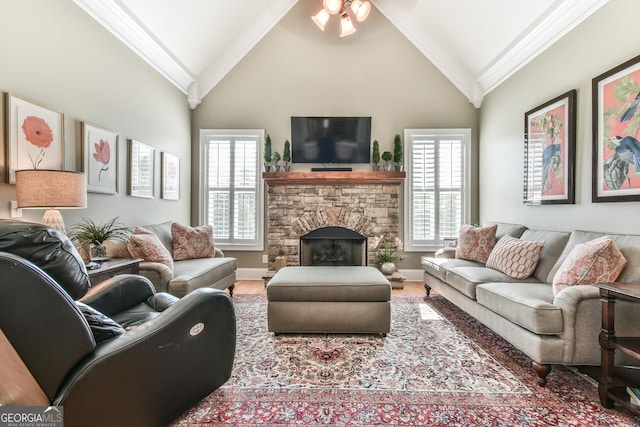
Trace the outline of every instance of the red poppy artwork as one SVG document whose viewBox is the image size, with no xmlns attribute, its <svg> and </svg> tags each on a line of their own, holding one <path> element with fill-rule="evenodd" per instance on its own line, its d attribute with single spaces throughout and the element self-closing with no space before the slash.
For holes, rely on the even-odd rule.
<svg viewBox="0 0 640 427">
<path fill-rule="evenodd" d="M 129 182 L 128 193 L 132 196 L 137 197 L 154 198 L 154 155 L 155 149 L 151 146 L 135 140 L 129 140 Z"/>
<path fill-rule="evenodd" d="M 87 123 L 83 123 L 83 145 L 85 152 L 85 171 L 88 180 L 87 185 L 88 191 L 97 193 L 112 194 L 117 194 L 117 149 L 118 135 L 111 131 Z"/>
<path fill-rule="evenodd" d="M 7 100 L 7 119 L 8 133 L 7 150 L 8 158 L 7 177 L 9 183 L 15 183 L 15 171 L 21 169 L 46 169 L 59 170 L 64 169 L 64 151 L 63 114 L 35 104 L 10 94 L 6 94 Z"/>
</svg>

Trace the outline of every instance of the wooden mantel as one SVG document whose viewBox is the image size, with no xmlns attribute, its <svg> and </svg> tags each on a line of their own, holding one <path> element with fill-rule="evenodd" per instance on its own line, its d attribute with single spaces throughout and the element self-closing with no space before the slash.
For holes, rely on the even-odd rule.
<svg viewBox="0 0 640 427">
<path fill-rule="evenodd" d="M 404 180 L 406 176 L 406 172 L 366 171 L 337 171 L 325 172 L 303 171 L 292 171 L 288 172 L 263 172 L 263 178 L 268 185 L 349 185 L 369 184 L 371 185 L 378 184 L 401 184 Z"/>
</svg>

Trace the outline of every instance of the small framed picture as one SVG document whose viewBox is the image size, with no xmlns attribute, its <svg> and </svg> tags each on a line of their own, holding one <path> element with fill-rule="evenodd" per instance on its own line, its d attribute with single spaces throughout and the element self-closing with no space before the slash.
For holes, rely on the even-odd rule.
<svg viewBox="0 0 640 427">
<path fill-rule="evenodd" d="M 15 171 L 22 169 L 41 169 L 64 170 L 64 118 L 63 114 L 36 104 L 8 93 L 5 98 L 6 124 L 7 181 L 11 184 L 15 184 Z"/>
<path fill-rule="evenodd" d="M 179 157 L 162 151 L 161 156 L 161 167 L 162 171 L 161 178 L 161 198 L 168 200 L 179 200 L 180 174 L 180 170 Z"/>
<path fill-rule="evenodd" d="M 154 198 L 154 159 L 155 149 L 148 145 L 138 141 L 129 139 L 129 154 L 128 158 L 129 166 L 129 186 L 128 191 L 130 196 L 148 198 Z"/>
<path fill-rule="evenodd" d="M 116 194 L 118 190 L 117 186 L 118 170 L 118 134 L 108 130 L 83 122 L 82 125 L 84 170 L 87 177 L 87 192 L 110 194 Z"/>
</svg>

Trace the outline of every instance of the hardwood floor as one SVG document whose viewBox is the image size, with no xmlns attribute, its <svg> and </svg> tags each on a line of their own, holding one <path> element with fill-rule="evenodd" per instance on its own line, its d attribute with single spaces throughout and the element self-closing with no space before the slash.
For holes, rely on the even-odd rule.
<svg viewBox="0 0 640 427">
<path fill-rule="evenodd" d="M 241 280 L 235 282 L 234 295 L 239 294 L 267 294 L 262 280 Z M 420 282 L 405 282 L 405 285 L 403 289 L 393 289 L 392 291 L 393 295 L 427 295 L 424 287 L 424 283 Z"/>
</svg>

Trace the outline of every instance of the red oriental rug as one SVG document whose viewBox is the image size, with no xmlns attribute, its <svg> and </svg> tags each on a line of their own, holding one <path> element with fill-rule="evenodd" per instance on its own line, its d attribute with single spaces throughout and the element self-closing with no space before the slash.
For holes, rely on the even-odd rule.
<svg viewBox="0 0 640 427">
<path fill-rule="evenodd" d="M 232 376 L 228 382 L 178 419 L 173 427 L 200 426 L 448 426 L 640 426 L 631 414 L 620 408 L 610 410 L 600 407 L 596 382 L 570 368 L 554 365 L 545 388 L 537 387 L 529 359 L 504 340 L 441 297 L 393 296 L 391 333 L 384 337 L 372 335 L 273 335 L 266 331 L 266 296 L 236 295 L 234 299 L 238 321 L 237 350 Z"/>
</svg>

